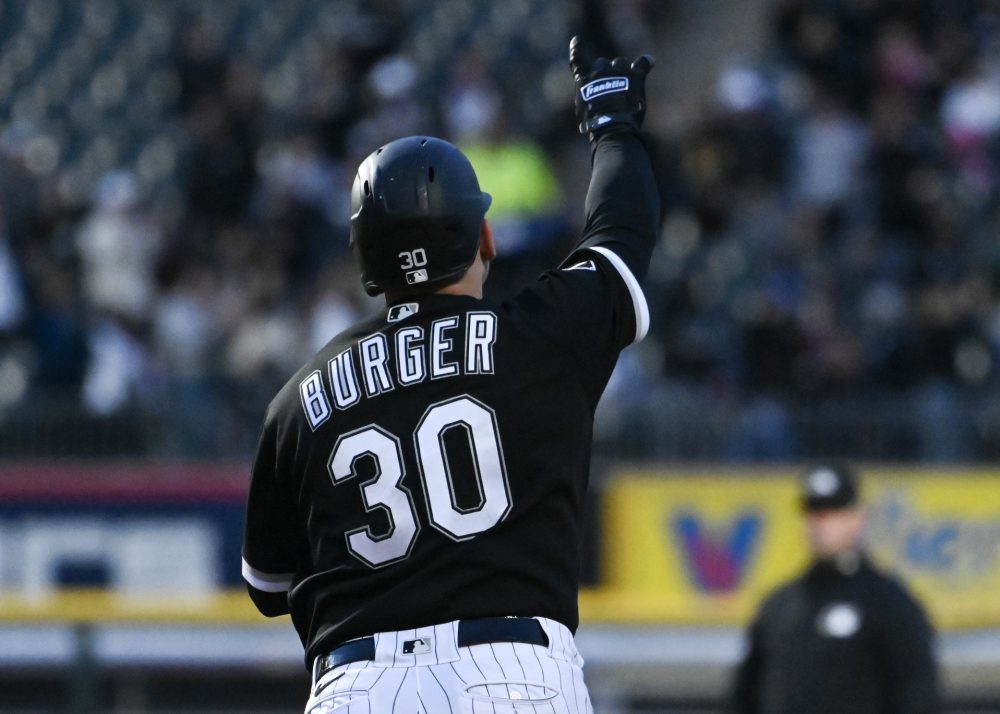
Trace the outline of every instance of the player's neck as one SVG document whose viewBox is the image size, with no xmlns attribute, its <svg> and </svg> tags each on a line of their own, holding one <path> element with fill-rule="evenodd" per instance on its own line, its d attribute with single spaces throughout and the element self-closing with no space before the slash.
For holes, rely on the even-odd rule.
<svg viewBox="0 0 1000 714">
<path fill-rule="evenodd" d="M 478 258 L 459 280 L 434 291 L 429 294 L 461 295 L 482 299 L 483 295 L 483 286 L 488 270 L 488 263 Z M 412 294 L 386 293 L 386 304 L 391 304 L 401 299 L 416 297 Z"/>
<path fill-rule="evenodd" d="M 483 286 L 481 274 L 474 276 L 470 275 L 473 271 L 471 270 L 459 281 L 446 286 L 436 291 L 437 294 L 460 295 L 470 296 L 478 299 L 482 299 L 483 293 Z"/>
</svg>

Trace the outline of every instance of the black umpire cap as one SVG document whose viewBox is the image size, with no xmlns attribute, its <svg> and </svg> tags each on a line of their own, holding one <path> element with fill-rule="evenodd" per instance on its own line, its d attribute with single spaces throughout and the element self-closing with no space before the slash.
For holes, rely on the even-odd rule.
<svg viewBox="0 0 1000 714">
<path fill-rule="evenodd" d="M 801 478 L 801 504 L 804 511 L 812 511 L 850 508 L 858 503 L 859 493 L 857 476 L 853 469 L 844 464 L 820 464 L 806 471 Z"/>
</svg>

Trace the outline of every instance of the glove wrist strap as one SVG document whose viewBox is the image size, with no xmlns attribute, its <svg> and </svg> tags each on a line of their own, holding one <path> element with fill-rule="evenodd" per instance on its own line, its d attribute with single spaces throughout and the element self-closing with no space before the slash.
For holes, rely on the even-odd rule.
<svg viewBox="0 0 1000 714">
<path fill-rule="evenodd" d="M 587 117 L 579 125 L 579 130 L 581 134 L 590 134 L 601 133 L 610 127 L 623 124 L 637 131 L 639 127 L 634 117 L 629 113 L 611 113 L 609 114 L 601 114 L 591 117 Z"/>
</svg>

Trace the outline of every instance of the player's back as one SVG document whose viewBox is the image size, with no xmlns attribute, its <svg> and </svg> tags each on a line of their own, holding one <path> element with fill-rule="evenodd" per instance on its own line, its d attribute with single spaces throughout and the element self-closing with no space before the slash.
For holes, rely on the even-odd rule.
<svg viewBox="0 0 1000 714">
<path fill-rule="evenodd" d="M 293 613 L 311 613 L 308 621 L 298 615 L 296 624 L 313 650 L 368 633 L 409 628 L 465 617 L 524 614 L 551 617 L 575 630 L 580 507 L 588 477 L 593 411 L 622 345 L 610 317 L 581 320 L 591 300 L 605 298 L 603 314 L 609 315 L 606 290 L 628 297 L 612 267 L 599 260 L 584 261 L 578 270 L 553 271 L 512 301 L 497 304 L 467 296 L 432 294 L 397 303 L 335 338 L 289 382 L 272 403 L 268 419 L 276 425 L 275 472 L 301 475 L 297 511 L 288 522 L 303 523 L 299 577 L 290 591 Z"/>
</svg>

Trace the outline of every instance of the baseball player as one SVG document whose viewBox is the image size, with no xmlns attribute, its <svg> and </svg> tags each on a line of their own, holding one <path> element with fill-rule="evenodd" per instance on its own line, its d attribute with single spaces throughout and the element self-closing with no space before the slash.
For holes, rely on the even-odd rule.
<svg viewBox="0 0 1000 714">
<path fill-rule="evenodd" d="M 731 710 L 737 714 L 939 714 L 941 706 L 933 644 L 934 633 L 923 609 L 901 582 L 872 566 L 860 545 L 864 521 L 856 476 L 852 468 L 841 464 L 822 464 L 808 471 L 802 479 L 802 503 L 813 561 L 802 575 L 777 589 L 763 604 L 749 631 L 749 650 L 736 671 Z"/>
<path fill-rule="evenodd" d="M 386 295 L 384 310 L 337 336 L 290 379 L 268 408 L 250 481 L 242 568 L 251 598 L 265 616 L 291 613 L 314 678 L 307 713 L 376 712 L 592 712 L 576 646 L 581 514 L 588 478 L 594 410 L 622 349 L 645 336 L 648 308 L 641 287 L 658 231 L 659 202 L 649 156 L 639 133 L 646 107 L 644 85 L 651 58 L 588 61 L 575 37 L 569 49 L 580 129 L 591 140 L 593 165 L 583 236 L 564 262 L 503 303 L 484 300 L 481 291 L 496 250 L 485 214 L 490 204 L 465 156 L 448 142 L 428 137 L 401 138 L 377 149 L 360 166 L 353 186 L 351 240 L 367 293 Z"/>
</svg>

